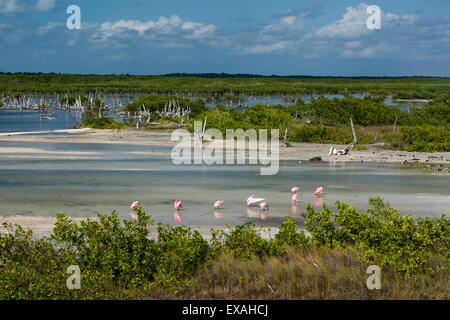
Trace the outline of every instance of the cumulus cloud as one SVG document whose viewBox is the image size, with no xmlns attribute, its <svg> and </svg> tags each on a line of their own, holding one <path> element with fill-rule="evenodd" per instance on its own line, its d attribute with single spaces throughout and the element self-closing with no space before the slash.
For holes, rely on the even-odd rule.
<svg viewBox="0 0 450 320">
<path fill-rule="evenodd" d="M 136 31 L 138 36 L 148 36 L 152 37 L 174 35 L 185 36 L 183 37 L 198 39 L 212 36 L 216 30 L 216 26 L 211 24 L 207 25 L 201 23 L 189 21 L 184 21 L 177 15 L 173 15 L 169 18 L 161 17 L 156 21 L 151 21 L 143 22 L 135 20 L 121 20 L 114 22 L 107 21 L 102 24 L 98 35 L 102 39 L 106 39 L 125 34 L 129 31 Z"/>
<path fill-rule="evenodd" d="M 367 13 L 367 9 L 368 5 L 364 3 L 360 3 L 357 7 L 347 7 L 345 12 L 340 20 L 333 22 L 322 27 L 316 32 L 316 36 L 333 39 L 352 39 L 362 37 L 367 35 L 375 31 L 367 29 L 367 20 L 369 16 Z M 399 15 L 381 12 L 381 19 L 382 29 L 390 29 L 406 25 L 410 25 L 417 21 L 417 15 Z"/>
<path fill-rule="evenodd" d="M 24 11 L 25 10 L 25 6 L 23 4 L 20 0 L 0 0 L 0 14 L 13 15 Z"/>
<path fill-rule="evenodd" d="M 56 5 L 56 0 L 38 0 L 38 1 L 35 7 L 36 10 L 41 12 L 45 12 L 50 11 L 54 9 Z"/>
</svg>

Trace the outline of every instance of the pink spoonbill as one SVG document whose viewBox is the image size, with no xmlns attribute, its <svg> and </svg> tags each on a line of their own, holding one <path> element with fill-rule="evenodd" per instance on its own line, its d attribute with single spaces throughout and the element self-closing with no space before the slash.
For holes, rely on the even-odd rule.
<svg viewBox="0 0 450 320">
<path fill-rule="evenodd" d="M 221 200 L 217 200 L 216 202 L 215 200 L 214 207 L 213 205 L 214 209 L 219 209 L 223 206 L 223 202 L 225 201 Z"/>
<path fill-rule="evenodd" d="M 268 208 L 268 206 L 267 202 L 264 201 L 259 204 L 260 209 L 265 210 L 269 209 Z"/>
<path fill-rule="evenodd" d="M 318 187 L 315 192 L 314 195 L 318 197 L 320 197 L 321 194 L 323 194 L 323 187 Z"/>
<path fill-rule="evenodd" d="M 182 201 L 180 200 L 175 200 L 174 204 L 174 208 L 177 210 L 180 210 L 178 209 L 182 208 Z"/>
<path fill-rule="evenodd" d="M 300 196 L 296 193 L 294 193 L 291 198 L 292 200 L 292 202 L 297 202 L 297 201 L 299 197 Z"/>
<path fill-rule="evenodd" d="M 130 207 L 132 209 L 137 208 L 135 207 L 139 206 L 139 202 L 137 201 L 135 201 L 135 203 L 134 201 Z"/>
<path fill-rule="evenodd" d="M 296 193 L 299 189 L 299 187 L 295 186 L 291 189 L 292 194 L 293 193 Z"/>
</svg>

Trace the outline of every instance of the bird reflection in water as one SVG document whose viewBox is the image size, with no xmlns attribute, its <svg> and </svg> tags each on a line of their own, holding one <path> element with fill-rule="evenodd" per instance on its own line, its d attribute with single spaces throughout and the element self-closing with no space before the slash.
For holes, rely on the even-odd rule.
<svg viewBox="0 0 450 320">
<path fill-rule="evenodd" d="M 322 210 L 323 204 L 323 199 L 321 198 L 315 198 L 314 201 L 315 206 L 315 210 L 320 211 Z"/>
<path fill-rule="evenodd" d="M 222 214 L 220 210 L 215 209 L 214 212 L 214 216 L 216 219 L 220 219 L 222 218 Z"/>
<path fill-rule="evenodd" d="M 252 207 L 248 207 L 247 210 L 247 216 L 250 218 L 257 219 L 266 220 L 267 216 L 267 214 L 266 212 L 256 208 Z"/>
<path fill-rule="evenodd" d="M 295 203 L 296 204 L 292 204 L 291 211 L 292 209 L 292 216 L 297 216 L 299 211 L 298 205 Z"/>
<path fill-rule="evenodd" d="M 181 223 L 182 218 L 180 212 L 176 210 L 174 214 L 174 218 L 176 223 Z"/>
</svg>

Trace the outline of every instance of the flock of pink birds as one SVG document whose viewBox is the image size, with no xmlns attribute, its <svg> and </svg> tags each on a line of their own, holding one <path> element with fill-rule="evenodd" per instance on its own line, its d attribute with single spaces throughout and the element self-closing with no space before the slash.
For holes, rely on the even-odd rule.
<svg viewBox="0 0 450 320">
<path fill-rule="evenodd" d="M 268 204 L 264 198 L 255 198 L 252 194 L 247 200 L 247 206 L 252 207 L 256 206 L 263 210 L 268 210 L 269 208 Z M 297 202 L 299 198 L 299 193 L 298 195 L 299 187 L 294 185 L 291 190 L 292 195 L 291 199 L 293 203 Z M 213 208 L 216 210 L 221 209 L 224 203 L 224 200 L 218 200 L 214 202 Z M 182 207 L 182 200 L 174 200 L 174 207 L 177 213 Z M 314 193 L 315 197 L 318 198 L 323 194 L 324 188 L 319 186 Z M 135 200 L 129 208 L 134 209 L 139 206 L 139 202 Z M 131 214 L 132 218 L 137 219 L 137 215 L 133 212 Z"/>
</svg>

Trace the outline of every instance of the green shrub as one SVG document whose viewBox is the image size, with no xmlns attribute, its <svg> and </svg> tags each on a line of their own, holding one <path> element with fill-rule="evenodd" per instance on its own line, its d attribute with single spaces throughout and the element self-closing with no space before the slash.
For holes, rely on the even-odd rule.
<svg viewBox="0 0 450 320">
<path fill-rule="evenodd" d="M 279 232 L 275 236 L 272 242 L 275 247 L 282 246 L 286 248 L 287 246 L 294 247 L 304 247 L 308 245 L 310 240 L 303 231 L 297 232 L 297 226 L 296 222 L 288 217 L 287 216 L 281 224 L 279 228 Z"/>
<path fill-rule="evenodd" d="M 246 223 L 246 224 L 233 228 L 227 236 L 224 242 L 223 249 L 225 251 L 236 257 L 246 257 L 248 258 L 254 255 L 261 257 L 268 253 L 270 249 L 269 242 L 261 237 L 255 229 L 255 225 L 252 223 Z"/>
<path fill-rule="evenodd" d="M 450 151 L 450 126 L 446 125 L 440 126 L 422 125 L 424 126 L 403 126 L 394 134 L 387 137 L 388 146 L 396 149 L 409 151 L 424 152 L 446 152 Z"/>
<path fill-rule="evenodd" d="M 419 273 L 426 265 L 431 256 L 435 254 L 445 254 L 447 259 L 447 265 L 449 256 L 447 252 L 450 246 L 450 220 L 445 216 L 436 220 L 422 219 L 414 220 L 410 215 L 402 216 L 396 210 L 391 208 L 380 198 L 371 198 L 369 202 L 372 208 L 367 211 L 359 214 L 355 208 L 341 202 L 336 203 L 337 210 L 335 213 L 324 204 L 322 211 L 316 212 L 311 205 L 307 205 L 307 210 L 304 214 L 306 231 L 310 232 L 313 242 L 320 246 L 349 248 L 353 247 L 358 249 L 362 261 L 369 263 L 379 263 L 392 267 L 396 270 L 410 275 Z"/>
<path fill-rule="evenodd" d="M 350 126 L 344 126 L 328 127 L 320 125 L 304 125 L 294 129 L 293 133 L 288 137 L 292 141 L 302 142 L 323 143 L 348 144 L 353 143 L 353 134 Z M 358 143 L 368 144 L 373 142 L 375 137 L 372 135 L 365 132 L 362 128 L 356 127 L 356 132 L 358 139 Z"/>
</svg>

